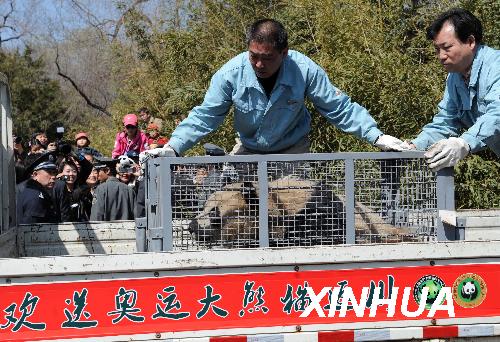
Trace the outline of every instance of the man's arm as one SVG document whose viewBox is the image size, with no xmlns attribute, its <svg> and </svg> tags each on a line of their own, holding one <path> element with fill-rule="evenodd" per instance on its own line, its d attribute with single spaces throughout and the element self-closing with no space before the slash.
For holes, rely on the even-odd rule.
<svg viewBox="0 0 500 342">
<path fill-rule="evenodd" d="M 411 142 L 416 146 L 416 149 L 425 150 L 430 146 L 440 140 L 449 138 L 451 136 L 458 136 L 463 126 L 458 117 L 458 107 L 456 102 L 450 92 L 453 87 L 450 76 L 448 79 L 443 98 L 438 106 L 439 110 L 437 114 L 433 118 L 432 122 L 424 126 L 421 133 Z"/>
<path fill-rule="evenodd" d="M 173 132 L 168 144 L 171 147 L 179 154 L 183 154 L 187 150 L 193 146 L 205 136 L 216 129 L 223 121 L 232 104 L 232 85 L 223 77 L 223 73 L 219 71 L 212 78 L 209 88 L 201 105 L 193 108 L 188 117 Z"/>
<path fill-rule="evenodd" d="M 378 129 L 375 121 L 365 108 L 354 102 L 345 94 L 332 85 L 327 76 L 325 71 L 311 61 L 310 64 L 310 75 L 307 82 L 306 96 L 311 100 L 318 111 L 337 127 L 345 132 L 354 134 L 358 137 L 366 140 L 372 144 L 374 144 L 378 137 L 384 134 Z"/>
</svg>

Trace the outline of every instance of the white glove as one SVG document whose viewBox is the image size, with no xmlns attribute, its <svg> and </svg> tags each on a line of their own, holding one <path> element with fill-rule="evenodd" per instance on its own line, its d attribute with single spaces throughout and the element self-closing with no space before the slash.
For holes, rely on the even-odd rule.
<svg viewBox="0 0 500 342">
<path fill-rule="evenodd" d="M 417 149 L 415 145 L 409 141 L 405 140 L 401 146 L 403 149 L 404 150 L 415 150 Z"/>
<path fill-rule="evenodd" d="M 139 160 L 140 164 L 144 164 L 149 158 L 158 157 L 162 157 L 166 156 L 171 157 L 176 157 L 176 152 L 168 145 L 166 145 L 160 148 L 157 148 L 144 151 L 139 154 Z"/>
<path fill-rule="evenodd" d="M 401 151 L 407 150 L 409 149 L 408 144 L 392 136 L 383 134 L 377 138 L 374 145 L 382 150 L 387 151 L 396 151 L 400 152 Z"/>
<path fill-rule="evenodd" d="M 443 139 L 432 145 L 424 155 L 430 169 L 435 172 L 447 167 L 455 166 L 457 162 L 466 157 L 470 150 L 469 146 L 465 140 L 461 138 L 451 137 L 447 139 Z"/>
</svg>

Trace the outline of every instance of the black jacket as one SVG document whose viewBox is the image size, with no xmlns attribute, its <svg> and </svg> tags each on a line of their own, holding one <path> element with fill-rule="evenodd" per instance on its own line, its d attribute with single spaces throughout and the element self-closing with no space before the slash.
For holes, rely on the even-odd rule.
<svg viewBox="0 0 500 342">
<path fill-rule="evenodd" d="M 22 183 L 17 201 L 17 215 L 18 223 L 22 224 L 43 223 L 54 223 L 58 222 L 58 216 L 53 204 L 53 200 L 45 188 L 38 182 L 32 179 L 28 179 L 27 181 Z"/>
<path fill-rule="evenodd" d="M 54 187 L 52 191 L 52 195 L 55 209 L 59 222 L 72 222 L 76 221 L 72 214 L 70 210 L 71 202 L 71 193 L 67 190 L 66 185 L 64 181 L 57 179 Z"/>
<path fill-rule="evenodd" d="M 95 190 L 95 201 L 92 206 L 91 215 L 91 221 L 129 220 L 134 219 L 135 195 L 132 188 L 121 182 L 115 177 L 109 177 L 107 181 L 97 186 Z"/>
</svg>

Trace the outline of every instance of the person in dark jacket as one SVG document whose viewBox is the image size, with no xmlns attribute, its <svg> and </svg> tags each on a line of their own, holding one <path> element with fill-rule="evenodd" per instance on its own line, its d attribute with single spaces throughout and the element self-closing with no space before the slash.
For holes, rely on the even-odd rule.
<svg viewBox="0 0 500 342">
<path fill-rule="evenodd" d="M 135 198 L 133 189 L 121 182 L 116 177 L 116 166 L 117 160 L 101 157 L 103 158 L 96 158 L 97 162 L 94 167 L 98 170 L 98 178 L 100 183 L 95 190 L 95 201 L 92 206 L 90 221 L 129 220 L 134 219 L 134 212 Z"/>
<path fill-rule="evenodd" d="M 34 156 L 27 159 L 27 166 L 26 171 L 31 177 L 24 182 L 19 184 L 19 191 L 17 201 L 17 215 L 18 223 L 22 224 L 45 223 L 53 223 L 57 222 L 58 218 L 50 193 L 55 183 L 57 172 L 57 167 L 55 163 L 55 157 L 53 153 L 46 153 L 40 156 Z"/>
<path fill-rule="evenodd" d="M 98 171 L 94 168 L 89 176 L 85 185 L 80 186 L 74 190 L 72 195 L 72 199 L 74 203 L 78 203 L 78 220 L 83 222 L 90 221 L 91 211 L 92 206 L 94 198 L 95 190 L 98 184 Z"/>
<path fill-rule="evenodd" d="M 78 189 L 86 185 L 86 180 L 92 171 L 93 166 L 89 161 L 84 158 L 79 158 L 74 152 L 66 155 L 60 155 L 58 159 L 57 165 L 59 165 L 59 173 L 52 194 L 53 200 L 58 216 L 59 222 L 76 222 L 87 221 L 89 217 L 82 217 L 78 201 L 73 200 L 73 193 Z"/>
<path fill-rule="evenodd" d="M 78 174 L 77 167 L 71 160 L 63 160 L 59 165 L 59 175 L 53 190 L 53 196 L 54 204 L 60 215 L 60 222 L 73 222 L 78 221 L 77 216 L 77 204 L 72 202 L 72 194 L 75 189 L 75 182 Z"/>
</svg>

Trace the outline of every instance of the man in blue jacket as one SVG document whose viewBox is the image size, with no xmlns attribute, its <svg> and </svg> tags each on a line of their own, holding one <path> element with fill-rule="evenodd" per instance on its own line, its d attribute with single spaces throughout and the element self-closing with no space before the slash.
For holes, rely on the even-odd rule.
<svg viewBox="0 0 500 342">
<path fill-rule="evenodd" d="M 219 126 L 232 106 L 234 106 L 234 125 L 239 137 L 239 142 L 233 149 L 233 154 L 300 153 L 309 152 L 309 133 L 311 126 L 311 116 L 305 105 L 305 98 L 309 99 L 318 111 L 333 124 L 344 131 L 355 135 L 385 150 L 402 150 L 400 140 L 382 133 L 377 127 L 376 123 L 365 108 L 351 101 L 349 97 L 331 84 L 325 71 L 310 59 L 299 52 L 288 49 L 287 33 L 281 23 L 271 19 L 262 19 L 252 24 L 247 33 L 248 51 L 236 56 L 219 69 L 212 78 L 209 88 L 201 105 L 194 108 L 186 119 L 175 129 L 166 148 L 149 150 L 144 154 L 157 155 L 182 154 Z"/>
<path fill-rule="evenodd" d="M 449 72 L 443 99 L 439 104 L 439 111 L 432 122 L 423 127 L 422 131 L 412 142 L 412 147 L 424 150 L 429 148 L 425 155 L 431 169 L 437 171 L 445 167 L 451 167 L 470 153 L 474 153 L 488 147 L 500 157 L 500 51 L 493 49 L 482 44 L 482 26 L 479 20 L 469 11 L 461 9 L 453 9 L 441 14 L 430 26 L 427 33 L 428 38 L 432 40 L 436 50 L 437 57 L 445 69 Z"/>
</svg>

